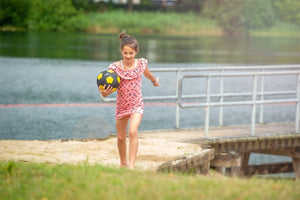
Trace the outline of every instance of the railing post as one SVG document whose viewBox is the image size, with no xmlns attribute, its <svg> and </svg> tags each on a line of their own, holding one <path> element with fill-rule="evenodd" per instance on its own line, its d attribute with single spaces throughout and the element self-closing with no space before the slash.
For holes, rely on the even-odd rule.
<svg viewBox="0 0 300 200">
<path fill-rule="evenodd" d="M 263 101 L 264 99 L 264 76 L 261 76 L 261 95 L 260 100 Z M 262 123 L 263 123 L 264 107 L 264 105 L 262 104 L 260 104 L 260 115 L 259 122 Z M 263 68 L 262 71 L 263 73 L 265 70 L 265 68 Z"/>
<path fill-rule="evenodd" d="M 300 110 L 300 90 L 299 92 L 300 86 L 300 74 L 297 74 L 297 79 L 296 94 L 297 99 L 296 106 L 295 121 L 295 132 L 298 133 L 299 133 L 299 116 L 300 112 L 299 114 Z"/>
<path fill-rule="evenodd" d="M 210 96 L 211 80 L 211 76 L 209 76 L 207 77 L 206 92 L 206 99 L 205 116 L 205 138 L 208 138 L 209 127 L 210 115 Z"/>
<path fill-rule="evenodd" d="M 179 99 L 179 86 L 180 82 L 179 84 L 180 74 L 180 70 L 179 70 L 177 71 L 176 72 L 177 78 L 176 93 L 177 98 L 176 101 L 176 109 L 175 113 L 176 111 L 175 118 L 175 128 L 178 129 L 179 129 L 180 125 L 180 114 Z"/>
<path fill-rule="evenodd" d="M 253 83 L 252 98 L 253 103 L 252 104 L 252 110 L 251 125 L 251 135 L 254 135 L 255 133 L 255 129 L 256 113 L 256 98 L 257 82 L 257 75 L 254 75 L 253 78 Z"/>
<path fill-rule="evenodd" d="M 223 93 L 224 91 L 224 78 L 222 77 L 220 77 L 220 103 L 223 103 L 224 99 Z M 223 125 L 223 106 L 220 106 L 219 111 L 219 126 L 222 127 Z M 224 71 L 224 70 L 223 68 L 221 71 L 222 75 Z"/>
</svg>

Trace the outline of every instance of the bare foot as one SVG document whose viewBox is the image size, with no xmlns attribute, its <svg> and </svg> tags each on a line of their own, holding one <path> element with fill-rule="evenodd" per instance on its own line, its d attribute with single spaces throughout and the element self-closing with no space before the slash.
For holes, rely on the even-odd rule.
<svg viewBox="0 0 300 200">
<path fill-rule="evenodd" d="M 131 170 L 134 170 L 135 167 L 134 166 L 130 166 L 130 164 L 128 168 Z"/>
<path fill-rule="evenodd" d="M 121 163 L 120 166 L 120 168 L 127 168 L 128 166 L 128 164 L 126 163 Z"/>
</svg>

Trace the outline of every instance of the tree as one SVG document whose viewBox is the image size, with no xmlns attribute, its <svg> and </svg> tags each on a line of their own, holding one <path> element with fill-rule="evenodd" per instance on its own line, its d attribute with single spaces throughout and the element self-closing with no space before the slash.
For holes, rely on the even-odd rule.
<svg viewBox="0 0 300 200">
<path fill-rule="evenodd" d="M 5 26 L 7 25 L 12 26 L 23 27 L 27 27 L 27 21 L 29 13 L 29 10 L 31 6 L 31 2 L 30 1 L 10 0 L 1 0 L 0 13 L 0 26 Z"/>
<path fill-rule="evenodd" d="M 129 0 L 127 1 L 128 3 L 128 11 L 131 12 L 133 11 L 133 0 Z"/>
<path fill-rule="evenodd" d="M 217 18 L 216 16 L 218 22 L 225 32 L 229 34 L 244 33 L 248 32 L 249 30 L 253 30 L 271 27 L 273 25 L 274 25 L 276 20 L 275 13 L 272 6 L 271 0 L 223 0 L 223 2 L 219 8 L 217 12 Z"/>
<path fill-rule="evenodd" d="M 246 18 L 246 27 L 244 27 L 248 30 L 253 30 L 262 29 L 270 27 L 275 24 L 276 20 L 276 17 L 274 9 L 272 4 L 272 0 L 262 0 L 264 1 L 258 0 L 248 0 L 243 10 L 244 10 L 244 14 Z"/>
<path fill-rule="evenodd" d="M 49 1 L 39 0 L 35 0 L 31 7 L 29 19 L 29 28 L 32 29 L 44 30 L 57 31 L 74 31 L 74 29 L 81 29 L 83 25 L 83 22 L 79 16 L 84 13 L 80 10 L 76 10 L 71 0 L 53 0 Z"/>
<path fill-rule="evenodd" d="M 274 6 L 279 16 L 280 20 L 297 24 L 299 27 L 300 25 L 300 1 L 298 0 L 274 0 Z"/>
<path fill-rule="evenodd" d="M 245 4 L 245 2 L 240 0 L 224 0 L 224 2 L 223 6 L 219 9 L 218 13 L 217 20 L 219 24 L 227 34 L 231 34 L 230 35 L 243 32 L 245 31 L 245 27 L 246 21 L 245 17 L 243 13 L 243 8 Z"/>
<path fill-rule="evenodd" d="M 202 15 L 210 18 L 215 19 L 218 15 L 218 13 L 223 3 L 223 0 L 204 0 L 204 4 L 202 12 Z"/>
</svg>

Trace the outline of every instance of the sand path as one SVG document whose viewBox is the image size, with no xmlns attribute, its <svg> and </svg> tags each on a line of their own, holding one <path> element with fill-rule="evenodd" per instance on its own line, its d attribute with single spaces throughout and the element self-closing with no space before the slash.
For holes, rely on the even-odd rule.
<svg viewBox="0 0 300 200">
<path fill-rule="evenodd" d="M 37 140 L 0 140 L 0 161 L 14 161 L 56 163 L 78 164 L 82 163 L 95 164 L 99 164 L 107 166 L 119 166 L 119 157 L 116 144 L 117 140 L 116 136 L 112 136 L 102 140 L 98 139 L 82 141 L 84 140 L 49 140 L 45 141 Z M 193 154 L 198 151 L 201 151 L 201 147 L 198 145 L 185 142 L 185 140 L 199 136 L 199 133 L 194 131 L 186 133 L 187 132 L 173 131 L 166 131 L 162 132 L 157 132 L 139 133 L 139 149 L 136 164 L 136 169 L 156 170 L 158 166 L 167 161 L 183 156 Z"/>
</svg>

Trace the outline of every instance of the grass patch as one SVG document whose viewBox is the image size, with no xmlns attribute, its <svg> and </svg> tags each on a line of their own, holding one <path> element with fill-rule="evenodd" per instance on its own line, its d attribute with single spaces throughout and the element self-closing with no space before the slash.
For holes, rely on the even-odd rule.
<svg viewBox="0 0 300 200">
<path fill-rule="evenodd" d="M 170 34 L 177 35 L 186 35 L 209 34 L 220 34 L 222 31 L 218 26 L 215 21 L 207 19 L 192 13 L 183 14 L 175 13 L 146 12 L 134 12 L 130 13 L 120 10 L 108 12 L 100 13 L 91 13 L 86 15 L 90 24 L 87 29 L 88 32 L 105 33 L 117 33 L 123 30 L 130 32 L 132 34 L 161 34 L 166 35 Z"/>
<path fill-rule="evenodd" d="M 256 36 L 266 36 L 285 37 L 300 37 L 300 27 L 295 24 L 281 22 L 277 22 L 273 27 L 263 30 L 255 31 L 251 31 L 251 35 Z"/>
<path fill-rule="evenodd" d="M 175 173 L 160 173 L 140 171 L 132 171 L 124 169 L 110 168 L 97 165 L 92 166 L 86 165 L 60 165 L 29 163 L 14 162 L 0 162 L 0 199 L 86 199 L 120 199 L 124 200 L 141 199 L 198 199 L 268 199 L 299 199 L 300 193 L 300 185 L 297 181 L 281 179 L 276 180 L 272 179 L 261 179 L 255 178 L 247 179 L 231 178 L 220 176 L 204 176 Z"/>
<path fill-rule="evenodd" d="M 110 12 L 96 13 L 89 13 L 85 15 L 85 21 L 90 23 L 86 27 L 86 32 L 99 33 L 105 33 L 116 34 L 124 30 L 131 34 L 149 34 L 166 35 L 185 36 L 208 35 L 223 35 L 225 34 L 222 29 L 218 24 L 216 20 L 206 18 L 200 15 L 197 15 L 193 13 L 175 13 L 169 12 L 165 13 L 161 12 L 128 12 L 121 10 L 115 10 Z M 248 33 L 253 36 L 272 36 L 295 37 L 299 37 L 300 27 L 294 24 L 279 22 L 277 22 L 273 27 L 260 30 L 252 30 Z"/>
</svg>

